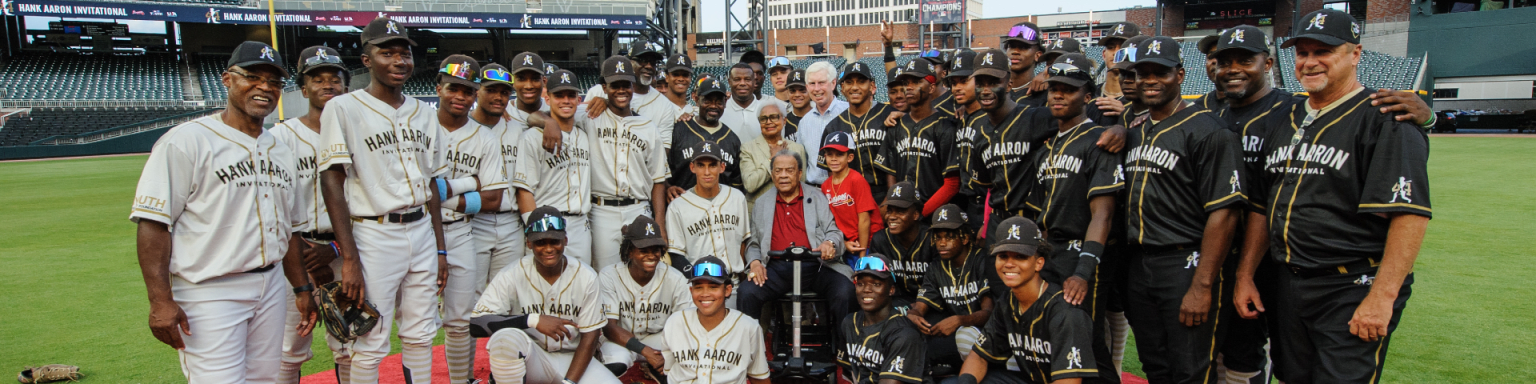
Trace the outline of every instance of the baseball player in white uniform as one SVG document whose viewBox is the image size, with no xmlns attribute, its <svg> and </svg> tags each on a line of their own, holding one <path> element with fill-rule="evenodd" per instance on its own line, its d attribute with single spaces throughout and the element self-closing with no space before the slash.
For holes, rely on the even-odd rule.
<svg viewBox="0 0 1536 384">
<path fill-rule="evenodd" d="M 692 61 L 686 53 L 675 53 L 665 63 L 667 74 L 664 81 L 666 87 L 663 91 L 663 95 L 679 121 L 691 119 L 698 109 L 689 95 L 689 90 L 693 83 L 694 70 L 692 65 Z M 670 141 L 670 134 L 664 140 Z M 670 142 L 666 147 L 670 148 Z"/>
<path fill-rule="evenodd" d="M 293 230 L 305 241 L 294 242 L 293 250 L 300 253 L 312 281 L 318 285 L 332 282 L 342 263 L 337 255 L 331 223 L 321 197 L 316 159 L 320 151 L 319 142 L 320 118 L 326 103 L 333 98 L 347 92 L 347 72 L 338 53 L 329 47 L 313 46 L 302 51 L 297 62 L 297 81 L 310 109 L 305 115 L 278 123 L 270 130 L 276 139 L 289 147 L 296 156 L 297 172 L 295 176 L 295 202 L 302 213 L 294 219 L 299 222 Z M 278 383 L 299 384 L 301 366 L 313 357 L 311 335 L 301 335 L 297 328 L 303 319 L 294 302 L 296 295 L 290 295 L 283 338 L 283 354 Z M 348 345 L 327 336 L 327 343 L 333 354 L 338 382 L 345 382 L 350 376 L 350 350 Z"/>
<path fill-rule="evenodd" d="M 405 80 L 414 70 L 411 48 L 415 43 L 404 35 L 405 28 L 385 16 L 371 21 L 363 30 L 363 62 L 373 77 L 368 87 L 333 99 L 322 114 L 319 166 L 322 170 L 322 190 L 343 259 L 341 277 L 343 294 L 352 299 L 366 298 L 376 306 L 382 319 L 377 327 L 354 342 L 351 378 L 353 384 L 376 384 L 379 363 L 390 351 L 389 333 L 397 320 L 404 369 L 411 382 L 431 382 L 432 340 L 440 328 L 436 295 L 447 279 L 447 255 L 436 183 L 432 179 L 448 170 L 443 162 L 447 138 L 438 127 L 432 106 L 401 93 Z"/>
<path fill-rule="evenodd" d="M 550 75 L 549 96 L 552 124 L 558 125 L 564 133 L 555 154 L 543 149 L 544 128 L 534 127 L 525 131 L 520 141 L 512 184 L 516 191 L 517 202 L 525 222 L 535 207 L 548 206 L 554 207 L 564 216 L 567 226 L 564 230 L 567 240 L 566 253 L 590 266 L 592 261 L 592 233 L 586 218 L 591 209 L 592 141 L 585 131 L 574 129 L 579 99 L 575 75 L 567 70 L 560 70 Z"/>
<path fill-rule="evenodd" d="M 565 220 L 561 212 L 553 207 L 543 206 L 531 211 L 527 223 L 528 256 L 502 271 L 491 281 L 475 307 L 472 332 L 478 337 L 490 337 L 487 346 L 492 376 L 496 382 L 506 384 L 531 383 L 602 384 L 617 383 L 618 379 L 594 358 L 602 337 L 599 332 L 606 323 L 602 309 L 597 275 L 591 268 L 565 252 Z"/>
<path fill-rule="evenodd" d="M 481 292 L 494 274 L 523 255 L 526 248 L 523 243 L 521 216 L 516 210 L 515 196 L 511 187 L 503 190 L 498 207 L 486 206 L 470 220 L 478 262 L 482 260 L 487 264 L 476 266 L 476 291 Z M 480 72 L 481 88 L 477 93 L 476 108 L 469 116 L 472 120 L 489 128 L 503 163 L 503 179 L 510 182 L 515 163 L 516 148 L 522 133 L 526 128 L 525 120 L 516 120 L 508 118 L 512 113 L 507 109 L 514 92 L 513 73 L 497 63 L 483 66 Z M 537 101 L 542 95 L 542 84 L 535 82 L 536 90 L 533 97 Z M 541 80 L 543 76 L 536 67 L 532 72 Z"/>
<path fill-rule="evenodd" d="M 668 319 L 663 331 L 663 352 L 667 374 L 667 382 L 671 384 L 732 384 L 745 382 L 764 384 L 769 382 L 769 370 L 763 331 L 756 320 L 726 307 L 733 283 L 722 260 L 712 256 L 704 256 L 690 267 L 690 293 L 696 308 L 677 312 Z"/>
<path fill-rule="evenodd" d="M 229 106 L 224 112 L 185 123 L 169 130 L 157 141 L 139 179 L 130 219 L 137 223 L 137 255 L 151 304 L 149 323 L 154 337 L 178 350 L 183 372 L 189 383 L 277 382 L 289 285 L 295 286 L 297 308 L 304 317 L 297 330 L 307 336 L 317 318 L 309 292 L 313 290 L 298 253 L 288 251 L 298 239 L 292 233 L 304 216 L 295 200 L 296 155 L 270 132 L 262 129 L 262 119 L 276 108 L 286 72 L 277 53 L 265 44 L 247 41 L 237 47 L 221 80 L 229 90 Z M 283 274 L 273 271 L 281 264 Z"/>
<path fill-rule="evenodd" d="M 669 259 L 675 268 L 687 265 L 678 261 L 679 256 L 690 264 L 705 256 L 716 256 L 725 262 L 728 276 L 739 281 L 739 275 L 747 269 L 744 254 L 747 241 L 753 235 L 750 228 L 747 199 L 741 191 L 720 184 L 720 176 L 726 167 L 720 153 L 713 143 L 702 141 L 684 151 L 691 151 L 689 158 L 691 171 L 696 175 L 697 182 L 694 187 L 673 201 L 668 208 L 666 222 L 669 252 L 677 256 Z M 751 277 L 766 276 L 760 263 L 754 263 Z"/>
<path fill-rule="evenodd" d="M 653 87 L 660 71 L 666 67 L 666 58 L 663 47 L 654 42 L 643 40 L 635 40 L 629 47 L 630 62 L 626 64 L 625 73 L 631 77 L 631 100 L 629 104 L 631 110 L 655 126 L 663 143 L 663 148 L 670 148 L 673 127 L 679 116 L 678 111 L 679 107 L 668 98 L 664 90 Z M 586 116 L 595 118 L 612 104 L 610 96 L 608 73 L 605 65 L 604 82 L 590 87 L 586 94 L 588 110 Z"/>
<path fill-rule="evenodd" d="M 661 330 L 669 316 L 679 311 L 693 308 L 686 277 L 679 271 L 662 265 L 661 260 L 666 251 L 666 242 L 660 231 L 662 227 L 649 217 L 640 216 L 622 228 L 624 243 L 621 247 L 624 258 L 623 263 L 609 265 L 599 272 L 603 302 L 603 309 L 608 320 L 604 329 L 605 341 L 599 348 L 600 360 L 616 375 L 622 375 L 635 361 L 643 359 L 654 369 L 659 370 L 663 365 L 663 357 L 658 348 L 662 345 Z"/>
<path fill-rule="evenodd" d="M 490 128 L 468 117 L 480 87 L 480 68 L 473 58 L 463 55 L 449 55 L 440 65 L 437 91 L 440 101 L 436 119 L 446 141 L 445 162 L 449 169 L 436 180 L 437 196 L 446 198 L 442 203 L 443 231 L 448 253 L 449 276 L 442 292 L 442 309 L 446 334 L 445 352 L 451 383 L 467 383 L 470 379 L 475 350 L 475 342 L 469 331 L 470 314 L 479 295 L 478 277 L 489 264 L 489 253 L 479 253 L 472 233 L 470 220 L 485 207 L 499 207 L 508 184 L 505 180 L 498 139 Z"/>
<path fill-rule="evenodd" d="M 623 225 L 642 215 L 651 216 L 665 209 L 666 180 L 669 176 L 663 139 L 659 135 L 658 124 L 636 115 L 630 107 L 635 68 L 634 62 L 622 56 L 613 56 L 603 62 L 602 71 L 605 91 L 612 98 L 602 113 L 593 119 L 579 113 L 576 125 L 587 132 L 593 151 L 591 197 L 592 207 L 589 219 L 594 236 L 592 243 L 592 267 L 600 269 L 620 261 L 619 251 L 621 239 L 617 234 Z"/>
</svg>

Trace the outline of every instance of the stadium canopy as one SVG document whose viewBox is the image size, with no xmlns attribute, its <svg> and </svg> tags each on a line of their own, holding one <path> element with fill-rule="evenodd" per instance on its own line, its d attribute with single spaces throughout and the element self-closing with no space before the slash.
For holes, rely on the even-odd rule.
<svg viewBox="0 0 1536 384">
<path fill-rule="evenodd" d="M 388 16 L 408 27 L 427 28 L 481 28 L 617 30 L 646 29 L 645 16 L 584 14 L 518 13 L 394 12 L 290 10 L 277 9 L 275 13 L 275 24 L 284 26 L 365 25 L 378 16 Z M 199 6 L 152 3 L 119 3 L 37 0 L 16 0 L 11 3 L 13 13 L 22 16 L 36 16 L 166 21 L 186 23 L 233 24 L 254 24 L 267 25 L 272 18 L 266 8 L 226 6 Z"/>
</svg>

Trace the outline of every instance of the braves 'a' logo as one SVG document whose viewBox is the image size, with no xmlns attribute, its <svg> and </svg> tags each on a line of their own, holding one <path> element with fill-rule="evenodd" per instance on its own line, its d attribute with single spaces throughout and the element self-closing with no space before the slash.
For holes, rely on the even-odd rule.
<svg viewBox="0 0 1536 384">
<path fill-rule="evenodd" d="M 706 142 L 707 143 L 704 143 L 701 149 L 702 152 L 712 152 L 711 148 L 711 144 Z"/>
<path fill-rule="evenodd" d="M 1125 24 L 1118 24 L 1112 34 L 1116 35 L 1120 35 L 1125 33 Z"/>
<path fill-rule="evenodd" d="M 1125 179 L 1124 176 L 1123 165 L 1117 165 L 1113 175 L 1114 177 L 1114 183 L 1123 183 Z"/>
<path fill-rule="evenodd" d="M 855 71 L 861 71 L 861 67 L 860 63 L 854 63 L 852 67 L 852 70 Z"/>
<path fill-rule="evenodd" d="M 1372 285 L 1375 277 L 1367 275 L 1362 275 L 1353 282 L 1356 285 L 1368 286 Z"/>
<path fill-rule="evenodd" d="M 801 81 L 802 79 L 802 77 L 801 72 L 795 72 L 793 75 L 793 80 L 796 81 Z"/>
<path fill-rule="evenodd" d="M 895 356 L 891 362 L 891 369 L 892 373 L 904 374 L 903 370 L 905 362 L 903 357 L 899 356 Z"/>
<path fill-rule="evenodd" d="M 1405 177 L 1400 177 L 1399 180 L 1391 189 L 1393 193 L 1392 198 L 1388 203 L 1394 203 L 1401 199 L 1403 202 L 1412 203 L 1411 195 L 1412 191 L 1412 180 L 1408 179 Z"/>
<path fill-rule="evenodd" d="M 943 209 L 938 212 L 938 214 L 937 219 L 940 221 L 947 220 L 948 213 L 948 209 Z"/>
<path fill-rule="evenodd" d="M 1072 240 L 1068 242 L 1067 249 L 1069 250 L 1082 251 L 1082 244 L 1081 240 Z"/>
<path fill-rule="evenodd" d="M 892 189 L 891 194 L 892 197 L 900 196 L 902 193 L 902 187 L 900 186 L 896 186 Z"/>
<path fill-rule="evenodd" d="M 952 66 L 953 69 L 960 69 L 962 66 L 962 60 L 955 60 Z"/>
</svg>

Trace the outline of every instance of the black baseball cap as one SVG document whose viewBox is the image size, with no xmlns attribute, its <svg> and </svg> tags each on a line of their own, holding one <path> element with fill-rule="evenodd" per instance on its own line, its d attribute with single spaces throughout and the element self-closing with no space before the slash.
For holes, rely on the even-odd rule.
<svg viewBox="0 0 1536 384">
<path fill-rule="evenodd" d="M 1128 22 L 1117 22 L 1109 29 L 1110 33 L 1099 40 L 1098 45 L 1107 46 L 1111 41 L 1125 40 L 1140 35 L 1139 26 L 1136 24 Z"/>
<path fill-rule="evenodd" d="M 894 86 L 899 84 L 898 78 L 903 71 L 903 66 L 895 66 L 888 70 L 886 77 L 887 81 L 887 86 Z"/>
<path fill-rule="evenodd" d="M 1062 55 L 1047 68 L 1048 77 L 1047 82 L 1057 82 L 1081 88 L 1086 84 L 1093 84 L 1094 80 L 1093 76 L 1094 62 L 1081 52 Z"/>
<path fill-rule="evenodd" d="M 1301 39 L 1312 39 L 1327 45 L 1335 46 L 1347 43 L 1359 44 L 1361 27 L 1358 21 L 1347 13 L 1337 10 L 1325 8 L 1308 14 L 1301 19 L 1305 25 L 1298 35 L 1282 43 L 1281 48 L 1289 48 Z"/>
<path fill-rule="evenodd" d="M 514 76 L 504 67 L 498 64 L 492 63 L 481 68 L 479 78 L 483 87 L 492 84 L 503 84 L 510 87 L 514 85 Z"/>
<path fill-rule="evenodd" d="M 1214 55 L 1217 43 L 1220 36 L 1218 35 L 1209 35 L 1202 38 L 1197 44 L 1197 48 L 1201 54 L 1208 57 Z"/>
<path fill-rule="evenodd" d="M 361 39 L 362 43 L 378 46 L 390 41 L 397 40 L 404 40 L 411 46 L 417 46 L 417 43 L 407 37 L 405 28 L 396 21 L 386 16 L 376 18 L 366 25 L 361 34 Z"/>
<path fill-rule="evenodd" d="M 1010 63 L 1008 55 L 1005 51 L 998 49 L 988 49 L 983 51 L 978 52 L 974 60 L 974 70 L 972 75 L 983 75 L 992 76 L 999 79 L 1007 79 L 1010 73 L 1009 66 Z"/>
<path fill-rule="evenodd" d="M 907 62 L 902 71 L 897 77 L 913 77 L 926 80 L 926 79 L 935 75 L 934 65 L 930 62 L 926 60 L 913 59 Z"/>
<path fill-rule="evenodd" d="M 764 65 L 766 57 L 764 53 L 760 51 L 756 50 L 750 50 L 744 53 L 743 53 L 738 62 L 745 63 L 756 63 L 760 65 Z"/>
<path fill-rule="evenodd" d="M 284 77 L 291 76 L 283 64 L 279 53 L 270 46 L 264 43 L 256 41 L 246 41 L 237 46 L 225 67 L 234 67 L 247 68 L 265 65 L 274 68 Z"/>
<path fill-rule="evenodd" d="M 874 78 L 866 64 L 855 61 L 845 65 L 839 78 L 839 83 L 843 79 L 847 78 L 850 75 L 858 75 L 872 81 Z"/>
<path fill-rule="evenodd" d="M 1218 53 L 1230 49 L 1242 49 L 1252 53 L 1270 52 L 1271 48 L 1271 43 L 1269 37 L 1261 30 L 1256 27 L 1248 25 L 1242 25 L 1225 30 L 1221 33 L 1214 53 Z"/>
<path fill-rule="evenodd" d="M 623 56 L 614 55 L 610 57 L 603 62 L 601 70 L 602 77 L 604 84 L 610 84 L 617 81 L 628 81 L 633 82 L 637 80 L 634 74 L 634 65 L 631 60 Z"/>
<path fill-rule="evenodd" d="M 688 158 L 688 162 L 692 163 L 704 158 L 712 158 L 718 161 L 723 161 L 723 156 L 719 153 L 722 149 L 714 143 L 707 141 L 700 141 L 689 147 L 693 154 Z"/>
<path fill-rule="evenodd" d="M 560 70 L 561 68 L 556 65 L 552 63 L 545 63 L 543 69 L 543 73 L 547 76 L 552 74 L 555 72 Z"/>
<path fill-rule="evenodd" d="M 807 86 L 805 78 L 805 71 L 801 69 L 794 69 L 788 76 L 786 82 L 786 87 L 799 86 L 803 88 Z"/>
<path fill-rule="evenodd" d="M 638 39 L 630 43 L 629 57 L 636 59 L 643 58 L 649 54 L 653 61 L 659 61 L 666 58 L 665 50 L 660 44 L 647 40 Z"/>
<path fill-rule="evenodd" d="M 1181 66 L 1182 62 L 1180 46 L 1178 42 L 1170 37 L 1162 36 L 1158 36 L 1152 38 L 1137 46 L 1136 55 L 1136 64 L 1147 63 L 1152 63 L 1172 68 Z"/>
<path fill-rule="evenodd" d="M 966 49 L 956 54 L 949 67 L 948 77 L 968 77 L 974 72 L 975 66 L 975 60 L 977 52 Z"/>
<path fill-rule="evenodd" d="M 1019 42 L 1031 45 L 1038 46 L 1043 43 L 1042 37 L 1038 27 L 1033 23 L 1027 22 L 1023 22 L 1014 25 L 1002 39 L 1000 46 L 1005 48 L 1009 42 Z"/>
<path fill-rule="evenodd" d="M 465 55 L 456 54 L 449 56 L 441 61 L 438 73 L 438 83 L 451 83 L 464 85 L 474 89 L 479 89 L 481 84 L 477 81 L 480 74 L 480 65 L 472 58 Z"/>
<path fill-rule="evenodd" d="M 572 71 L 561 69 L 547 75 L 547 86 L 548 90 L 551 94 L 565 90 L 571 90 L 579 93 L 583 90 L 577 84 L 577 77 Z"/>
<path fill-rule="evenodd" d="M 866 275 L 886 280 L 891 280 L 892 276 L 892 263 L 890 259 L 883 255 L 878 253 L 870 253 L 856 259 L 852 276 L 855 279 L 862 275 Z"/>
<path fill-rule="evenodd" d="M 926 60 L 935 65 L 945 65 L 949 59 L 944 52 L 936 49 L 930 49 L 920 53 L 919 58 Z"/>
<path fill-rule="evenodd" d="M 695 91 L 701 98 L 712 93 L 720 93 L 729 96 L 729 94 L 725 86 L 716 78 L 707 76 L 697 79 L 695 86 Z"/>
<path fill-rule="evenodd" d="M 710 282 L 727 285 L 732 284 L 726 264 L 719 258 L 712 256 L 704 256 L 695 261 L 690 267 L 688 273 L 689 283 L 704 282 Z"/>
<path fill-rule="evenodd" d="M 960 229 L 964 227 L 968 220 L 968 216 L 956 204 L 945 204 L 932 213 L 930 229 Z"/>
<path fill-rule="evenodd" d="M 629 241 L 637 248 L 648 248 L 667 245 L 666 241 L 660 234 L 660 227 L 654 220 L 647 216 L 643 215 L 639 215 L 630 223 L 622 228 L 623 238 Z"/>
<path fill-rule="evenodd" d="M 993 238 L 994 244 L 991 251 L 993 255 L 1004 252 L 1013 252 L 1029 256 L 1035 256 L 1043 238 L 1036 224 L 1027 218 L 1016 216 L 1002 221 L 997 227 Z"/>
<path fill-rule="evenodd" d="M 512 68 L 511 72 L 514 76 L 518 73 L 526 71 L 533 71 L 539 74 L 544 74 L 545 64 L 541 57 L 537 54 L 532 52 L 523 52 L 516 55 L 512 61 Z"/>
<path fill-rule="evenodd" d="M 566 239 L 565 221 L 561 212 L 557 209 L 548 205 L 539 207 L 532 211 L 524 228 L 526 241 L 530 242 L 547 239 Z"/>
<path fill-rule="evenodd" d="M 341 57 L 337 51 L 329 47 L 316 45 L 318 46 L 312 46 L 301 51 L 296 67 L 299 75 L 306 74 L 313 70 L 324 68 L 330 68 L 340 70 L 345 77 L 347 73 L 347 69 L 343 64 Z"/>
<path fill-rule="evenodd" d="M 1073 38 L 1065 37 L 1054 40 L 1048 44 L 1048 50 L 1042 56 L 1041 61 L 1049 63 L 1058 56 L 1070 53 L 1082 53 L 1080 42 Z"/>
<path fill-rule="evenodd" d="M 679 70 L 687 70 L 691 75 L 694 71 L 691 60 L 686 53 L 678 53 L 671 56 L 667 61 L 665 71 L 669 73 Z"/>
<path fill-rule="evenodd" d="M 901 181 L 892 186 L 883 202 L 884 205 L 900 208 L 905 208 L 910 207 L 918 203 L 920 193 L 917 191 L 912 182 L 908 181 Z"/>
<path fill-rule="evenodd" d="M 857 147 L 850 132 L 840 131 L 833 131 L 828 133 L 821 150 L 832 149 L 842 152 L 848 152 Z"/>
<path fill-rule="evenodd" d="M 1126 60 L 1114 63 L 1111 69 L 1120 70 L 1127 70 L 1132 68 L 1135 63 L 1135 53 L 1139 45 L 1145 44 L 1145 41 L 1151 39 L 1151 36 L 1141 35 L 1127 39 L 1122 45 L 1120 49 L 1127 50 L 1132 54 Z"/>
<path fill-rule="evenodd" d="M 767 62 L 768 69 L 766 70 L 770 71 L 777 68 L 785 68 L 793 70 L 794 69 L 793 65 L 789 59 L 785 57 L 781 56 L 776 56 Z"/>
</svg>

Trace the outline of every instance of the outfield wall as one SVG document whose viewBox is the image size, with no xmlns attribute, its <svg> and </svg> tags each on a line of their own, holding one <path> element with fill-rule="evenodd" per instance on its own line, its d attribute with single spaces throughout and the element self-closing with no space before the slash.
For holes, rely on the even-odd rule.
<svg viewBox="0 0 1536 384">
<path fill-rule="evenodd" d="M 145 153 L 150 151 L 157 140 L 172 127 L 167 127 L 138 133 L 87 144 L 65 145 L 39 145 L 0 147 L 0 160 L 84 156 L 130 153 Z"/>
</svg>

